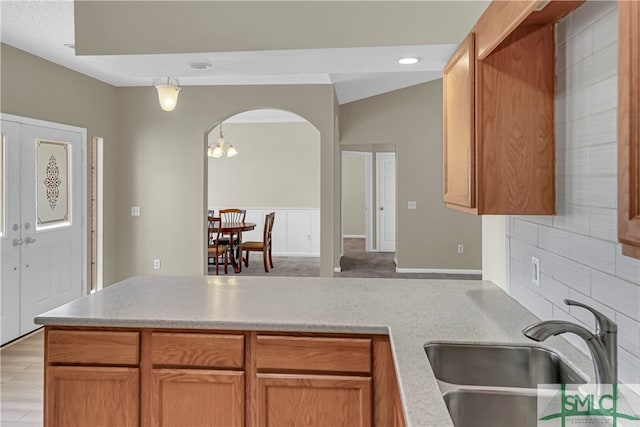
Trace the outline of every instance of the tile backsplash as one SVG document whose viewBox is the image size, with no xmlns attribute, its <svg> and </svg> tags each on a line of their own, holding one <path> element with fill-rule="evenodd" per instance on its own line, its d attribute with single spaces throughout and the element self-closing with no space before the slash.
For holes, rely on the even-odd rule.
<svg viewBox="0 0 640 427">
<path fill-rule="evenodd" d="M 573 321 L 593 329 L 595 323 L 592 314 L 583 309 L 566 306 L 562 301 L 569 298 L 585 302 L 617 321 L 619 328 L 619 379 L 627 384 L 640 384 L 640 261 L 623 256 L 617 238 L 616 128 L 617 88 L 617 5 L 615 1 L 588 1 L 557 25 L 556 94 L 556 138 L 557 216 L 512 216 L 508 218 L 507 247 L 509 293 L 517 300 L 540 318 Z M 532 256 L 540 259 L 541 278 L 539 287 L 532 282 Z M 588 350 L 580 338 L 565 333 L 567 339 L 588 354 Z"/>
</svg>

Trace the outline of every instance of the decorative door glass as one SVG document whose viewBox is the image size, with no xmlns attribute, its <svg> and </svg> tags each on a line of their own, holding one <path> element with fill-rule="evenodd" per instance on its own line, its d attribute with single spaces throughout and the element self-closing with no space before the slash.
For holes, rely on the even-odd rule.
<svg viewBox="0 0 640 427">
<path fill-rule="evenodd" d="M 70 163 L 72 146 L 66 142 L 36 139 L 36 148 L 35 152 L 36 160 L 36 195 L 37 217 L 37 230 L 71 225 L 71 199 L 70 176 L 71 172 Z"/>
</svg>

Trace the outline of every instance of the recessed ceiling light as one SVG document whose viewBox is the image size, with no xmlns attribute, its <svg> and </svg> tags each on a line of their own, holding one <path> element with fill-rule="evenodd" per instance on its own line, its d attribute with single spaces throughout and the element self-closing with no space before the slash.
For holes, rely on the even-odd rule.
<svg viewBox="0 0 640 427">
<path fill-rule="evenodd" d="M 213 66 L 209 63 L 203 62 L 194 62 L 189 64 L 190 68 L 198 70 L 203 70 L 211 68 Z"/>
<path fill-rule="evenodd" d="M 420 60 L 420 58 L 414 57 L 404 57 L 406 58 L 401 58 L 398 62 L 403 65 L 412 65 L 418 63 Z"/>
</svg>

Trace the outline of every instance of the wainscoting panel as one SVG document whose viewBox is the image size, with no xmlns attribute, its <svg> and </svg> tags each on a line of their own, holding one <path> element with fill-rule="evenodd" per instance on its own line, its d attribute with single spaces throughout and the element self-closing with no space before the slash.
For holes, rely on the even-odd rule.
<svg viewBox="0 0 640 427">
<path fill-rule="evenodd" d="M 265 215 L 271 212 L 276 212 L 273 233 L 273 256 L 280 256 L 320 257 L 320 212 L 319 208 L 247 208 L 246 221 L 258 224 L 253 231 L 243 233 L 243 241 L 262 241 Z M 214 210 L 219 213 L 219 207 Z"/>
</svg>

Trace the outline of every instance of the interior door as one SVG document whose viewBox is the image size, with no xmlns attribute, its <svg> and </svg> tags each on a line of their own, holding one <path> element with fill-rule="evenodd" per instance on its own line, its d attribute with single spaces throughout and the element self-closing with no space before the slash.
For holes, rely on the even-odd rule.
<svg viewBox="0 0 640 427">
<path fill-rule="evenodd" d="M 3 121 L 2 126 L 7 132 L 5 147 L 10 166 L 7 170 L 7 234 L 2 243 L 2 290 L 3 320 L 5 307 L 9 316 L 5 336 L 5 322 L 3 321 L 2 343 L 30 332 L 38 327 L 32 322 L 35 316 L 81 296 L 83 292 L 83 237 L 82 148 L 83 134 L 79 132 Z M 20 312 L 16 322 L 16 306 Z"/>
<path fill-rule="evenodd" d="M 395 252 L 396 248 L 396 170 L 395 153 L 377 153 L 377 181 L 378 229 L 378 252 Z"/>
<path fill-rule="evenodd" d="M 21 242 L 20 225 L 20 189 L 19 185 L 20 165 L 20 127 L 18 123 L 1 121 L 0 125 L 2 158 L 0 163 L 2 182 L 0 186 L 2 208 L 0 208 L 0 234 L 1 272 L 0 281 L 1 285 L 0 304 L 0 335 L 2 344 L 20 336 L 20 275 L 21 271 L 19 246 Z"/>
</svg>

